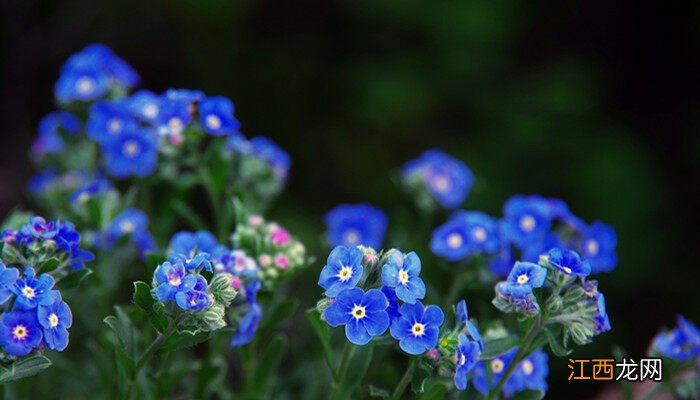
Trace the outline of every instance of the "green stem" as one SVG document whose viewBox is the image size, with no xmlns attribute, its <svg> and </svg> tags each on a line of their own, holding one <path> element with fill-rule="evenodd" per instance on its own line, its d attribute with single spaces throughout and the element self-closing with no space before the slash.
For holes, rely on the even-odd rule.
<svg viewBox="0 0 700 400">
<path fill-rule="evenodd" d="M 406 388 L 413 378 L 414 372 L 418 361 L 418 357 L 411 357 L 408 367 L 405 372 L 401 379 L 397 385 L 389 400 L 397 400 L 401 398 Z"/>
<path fill-rule="evenodd" d="M 469 275 L 469 271 L 461 271 L 457 275 L 452 281 L 452 283 L 445 297 L 445 307 L 449 308 L 455 303 L 463 288 L 463 286 Z"/>
<path fill-rule="evenodd" d="M 538 314 L 535 321 L 532 326 L 526 337 L 518 349 L 515 355 L 509 364 L 506 370 L 494 388 L 486 395 L 486 400 L 492 400 L 497 399 L 503 387 L 527 353 L 528 349 L 533 341 L 542 329 L 541 316 Z"/>
<path fill-rule="evenodd" d="M 164 341 L 172 335 L 176 331 L 177 325 L 177 321 L 171 321 L 170 325 L 164 332 L 159 334 L 138 359 L 127 384 L 124 399 L 131 399 L 131 391 L 134 381 L 140 370 L 160 347 Z"/>
<path fill-rule="evenodd" d="M 346 341 L 344 347 L 343 352 L 341 358 L 340 364 L 337 371 L 338 371 L 333 383 L 332 392 L 330 399 L 335 400 L 340 399 L 341 394 L 340 387 L 345 377 L 349 363 L 351 355 L 354 349 L 353 345 Z"/>
</svg>

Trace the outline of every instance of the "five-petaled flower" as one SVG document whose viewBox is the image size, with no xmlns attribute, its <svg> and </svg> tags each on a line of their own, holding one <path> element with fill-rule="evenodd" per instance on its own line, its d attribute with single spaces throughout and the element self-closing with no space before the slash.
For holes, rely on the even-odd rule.
<svg viewBox="0 0 700 400">
<path fill-rule="evenodd" d="M 591 267 L 589 262 L 581 259 L 580 255 L 574 251 L 565 249 L 553 248 L 547 254 L 547 261 L 549 265 L 566 275 L 571 275 L 583 278 L 587 277 L 591 271 Z"/>
<path fill-rule="evenodd" d="M 463 333 L 458 336 L 458 342 L 454 380 L 455 385 L 458 390 L 466 390 L 467 384 L 467 375 L 475 366 L 478 361 L 481 350 L 477 342 L 469 339 L 466 334 Z"/>
<path fill-rule="evenodd" d="M 440 308 L 434 305 L 424 306 L 419 300 L 415 304 L 406 303 L 401 306 L 399 310 L 401 317 L 394 320 L 391 325 L 390 330 L 392 336 L 399 341 L 400 348 L 406 352 L 413 355 L 417 355 L 435 347 L 438 341 L 439 329 L 444 320 L 444 314 Z"/>
<path fill-rule="evenodd" d="M 0 321 L 0 344 L 7 353 L 14 356 L 24 356 L 28 354 L 40 344 L 43 336 L 41 327 L 37 319 L 37 313 L 35 310 L 23 311 L 18 310 L 5 313 Z"/>
<path fill-rule="evenodd" d="M 326 290 L 326 297 L 336 297 L 342 290 L 352 288 L 356 286 L 362 276 L 363 270 L 362 262 L 363 254 L 361 250 L 355 247 L 337 246 L 332 250 L 327 259 L 327 263 L 323 268 L 319 277 L 318 284 Z"/>
<path fill-rule="evenodd" d="M 186 292 L 192 290 L 198 282 L 196 276 L 199 275 L 188 274 L 183 263 L 180 262 L 173 264 L 167 261 L 158 266 L 154 274 L 154 278 L 158 284 L 155 290 L 156 298 L 162 302 L 171 301 L 175 301 L 177 293 L 182 292 Z"/>
<path fill-rule="evenodd" d="M 72 314 L 70 308 L 62 299 L 61 295 L 57 293 L 52 304 L 46 305 L 40 305 L 37 310 L 37 316 L 39 324 L 43 327 L 43 338 L 48 348 L 53 350 L 62 351 L 67 347 L 69 340 L 68 328 L 72 326 Z"/>
<path fill-rule="evenodd" d="M 237 132 L 240 128 L 240 124 L 234 116 L 234 106 L 231 100 L 223 96 L 205 97 L 198 105 L 198 110 L 202 125 L 207 132 L 213 135 L 225 135 Z"/>
<path fill-rule="evenodd" d="M 375 336 L 383 334 L 389 326 L 390 321 L 386 310 L 388 302 L 384 294 L 379 289 L 371 289 L 366 292 L 359 288 L 352 288 L 339 293 L 334 302 L 324 311 L 324 317 L 330 326 L 335 327 L 345 324 L 345 332 L 349 342 L 359 345 L 363 345 L 367 343 Z"/>
<path fill-rule="evenodd" d="M 383 266 L 382 273 L 382 280 L 385 285 L 389 287 L 395 288 L 397 297 L 401 300 L 407 303 L 414 303 L 419 299 L 424 299 L 426 292 L 426 288 L 424 282 L 419 276 L 421 269 L 421 262 L 417 254 L 414 251 L 404 255 L 399 250 L 393 250 L 387 257 L 387 263 Z"/>
<path fill-rule="evenodd" d="M 21 278 L 17 279 L 10 289 L 16 296 L 14 307 L 21 310 L 35 309 L 39 305 L 48 305 L 52 303 L 56 295 L 56 291 L 51 290 L 54 284 L 54 280 L 50 275 L 43 273 L 37 278 L 35 278 L 35 272 L 33 268 L 26 268 L 24 271 L 25 279 Z"/>
<path fill-rule="evenodd" d="M 615 231 L 611 226 L 599 221 L 595 221 L 588 227 L 584 231 L 579 245 L 581 253 L 591 263 L 592 273 L 604 272 L 608 272 L 614 269 L 617 263 L 617 256 L 615 249 L 617 242 L 617 236 Z"/>
<path fill-rule="evenodd" d="M 382 210 L 366 203 L 359 204 L 343 204 L 337 206 L 325 214 L 324 218 L 324 222 L 327 228 L 327 238 L 330 244 L 335 246 L 339 245 L 354 246 L 362 245 L 376 248 L 380 247 L 383 241 L 387 227 L 387 216 Z"/>
<path fill-rule="evenodd" d="M 547 269 L 536 264 L 528 262 L 516 262 L 513 267 L 506 281 L 500 282 L 497 286 L 497 291 L 505 295 L 511 295 L 515 297 L 524 297 L 532 293 L 532 289 L 541 287 L 545 281 L 547 273 Z"/>
<path fill-rule="evenodd" d="M 111 175 L 117 178 L 126 178 L 132 176 L 144 177 L 152 173 L 157 166 L 158 148 L 157 139 L 153 131 L 144 127 L 135 126 L 124 131 L 113 140 L 102 143 L 102 151 L 104 155 L 106 168 Z"/>
</svg>

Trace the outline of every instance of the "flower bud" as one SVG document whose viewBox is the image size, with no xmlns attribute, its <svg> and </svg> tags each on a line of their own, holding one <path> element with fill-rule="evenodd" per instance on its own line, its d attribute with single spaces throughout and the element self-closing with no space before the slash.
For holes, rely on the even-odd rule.
<svg viewBox="0 0 700 400">
<path fill-rule="evenodd" d="M 549 313 L 553 313 L 557 312 L 562 308 L 563 302 L 561 297 L 557 295 L 556 296 L 552 296 L 548 298 L 545 305 L 548 312 Z"/>
<path fill-rule="evenodd" d="M 233 286 L 234 276 L 228 273 L 219 273 L 214 276 L 210 284 L 209 289 L 216 299 L 218 301 L 226 305 L 230 304 L 232 300 L 236 297 L 237 293 Z"/>
<path fill-rule="evenodd" d="M 200 318 L 203 326 L 201 326 L 202 329 L 208 331 L 212 331 L 220 329 L 226 326 L 226 323 L 224 318 L 225 314 L 225 306 L 217 302 L 212 302 L 203 312 Z"/>
<path fill-rule="evenodd" d="M 591 338 L 593 335 L 593 331 L 582 323 L 574 322 L 568 328 L 572 338 L 577 344 L 582 345 L 589 343 Z"/>
</svg>

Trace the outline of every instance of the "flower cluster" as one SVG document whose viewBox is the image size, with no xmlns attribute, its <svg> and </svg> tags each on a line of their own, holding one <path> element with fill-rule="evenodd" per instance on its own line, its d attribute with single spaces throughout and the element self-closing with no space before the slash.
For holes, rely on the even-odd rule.
<svg viewBox="0 0 700 400">
<path fill-rule="evenodd" d="M 327 228 L 327 240 L 333 246 L 345 245 L 346 246 L 355 246 L 362 245 L 374 248 L 380 248 L 383 242 L 388 223 L 386 214 L 380 209 L 366 203 L 360 204 L 345 204 L 337 206 L 325 214 L 324 218 L 324 222 Z"/>
<path fill-rule="evenodd" d="M 425 152 L 419 157 L 404 164 L 401 171 L 401 177 L 404 184 L 415 196 L 416 200 L 421 208 L 428 210 L 434 209 L 436 204 L 449 210 L 459 207 L 465 200 L 474 182 L 474 176 L 467 166 L 461 161 L 450 156 L 441 151 L 433 149 Z"/>
<path fill-rule="evenodd" d="M 651 353 L 660 355 L 676 361 L 684 362 L 695 359 L 700 363 L 700 329 L 694 324 L 682 316 L 678 316 L 677 321 L 677 327 L 667 332 L 657 334 L 652 343 Z"/>
<path fill-rule="evenodd" d="M 536 390 L 546 392 L 548 387 L 546 380 L 549 371 L 548 364 L 548 356 L 542 349 L 538 349 L 518 363 L 513 373 L 507 378 L 503 385 L 503 391 L 506 398 L 511 397 L 514 393 L 525 390 Z M 475 388 L 482 394 L 486 394 L 504 378 L 504 374 L 512 362 L 518 348 L 516 347 L 501 355 L 478 363 L 474 369 L 472 381 Z M 489 383 L 487 368 L 490 369 L 491 379 L 491 386 Z"/>
<path fill-rule="evenodd" d="M 450 261 L 462 261 L 476 255 L 488 256 L 491 270 L 495 275 L 506 276 L 519 253 L 519 259 L 529 262 L 538 262 L 540 256 L 551 248 L 560 247 L 579 251 L 589 262 L 593 273 L 606 272 L 614 269 L 617 263 L 617 258 L 615 250 L 617 239 L 613 228 L 599 221 L 587 224 L 570 212 L 566 204 L 558 199 L 549 199 L 539 196 L 527 196 L 517 195 L 510 198 L 504 205 L 504 217 L 498 220 L 480 212 L 472 211 L 458 211 L 452 214 L 448 220 L 434 231 L 430 243 L 431 249 L 435 254 Z"/>
</svg>

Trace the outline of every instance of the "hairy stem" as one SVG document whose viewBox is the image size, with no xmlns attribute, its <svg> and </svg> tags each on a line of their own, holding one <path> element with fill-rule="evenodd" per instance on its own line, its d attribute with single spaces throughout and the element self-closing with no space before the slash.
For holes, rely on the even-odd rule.
<svg viewBox="0 0 700 400">
<path fill-rule="evenodd" d="M 418 356 L 414 356 L 416 357 L 411 357 L 408 367 L 405 372 L 401 379 L 395 388 L 389 400 L 397 400 L 401 398 L 406 388 L 413 378 L 415 368 L 417 364 L 418 360 Z"/>
</svg>

